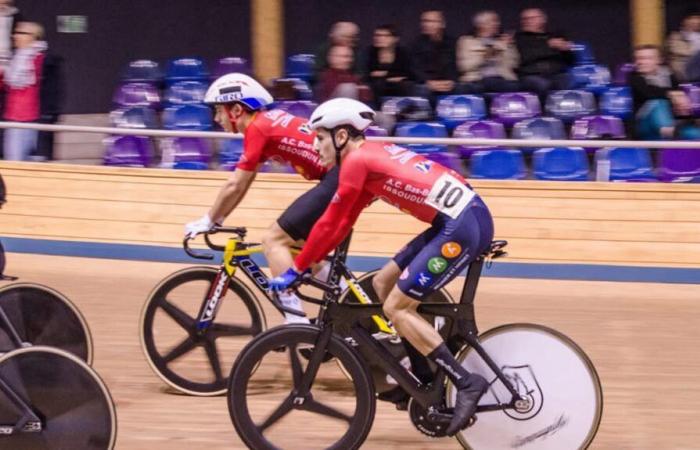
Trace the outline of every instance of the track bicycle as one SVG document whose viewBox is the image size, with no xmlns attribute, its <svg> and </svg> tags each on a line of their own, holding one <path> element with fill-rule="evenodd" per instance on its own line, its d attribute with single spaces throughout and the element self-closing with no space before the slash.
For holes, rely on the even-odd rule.
<svg viewBox="0 0 700 450">
<path fill-rule="evenodd" d="M 271 329 L 255 337 L 240 353 L 231 370 L 227 400 L 232 423 L 245 445 L 254 450 L 297 448 L 303 441 L 305 449 L 320 448 L 343 450 L 360 448 L 372 426 L 376 405 L 374 384 L 369 373 L 367 361 L 377 364 L 409 394 L 408 415 L 415 428 L 430 437 L 443 437 L 452 417 L 456 391 L 441 369 L 436 370 L 432 384 L 423 385 L 358 323 L 380 311 L 382 305 L 340 303 L 340 287 L 305 276 L 301 282 L 331 293 L 324 299 L 303 298 L 322 305 L 317 323 L 313 325 L 290 325 Z M 524 323 L 502 325 L 478 335 L 473 302 L 484 262 L 504 255 L 505 241 L 494 241 L 489 249 L 470 265 L 459 304 L 422 303 L 417 310 L 423 314 L 445 317 L 448 331 L 447 346 L 468 371 L 479 373 L 490 382 L 489 388 L 480 401 L 469 427 L 455 435 L 463 448 L 493 450 L 534 447 L 539 450 L 586 449 L 596 435 L 602 412 L 602 388 L 593 364 L 580 347 L 563 334 L 545 326 Z M 328 353 L 337 360 L 347 375 L 343 378 L 321 363 Z M 307 358 L 300 357 L 302 350 L 311 355 Z"/>
</svg>

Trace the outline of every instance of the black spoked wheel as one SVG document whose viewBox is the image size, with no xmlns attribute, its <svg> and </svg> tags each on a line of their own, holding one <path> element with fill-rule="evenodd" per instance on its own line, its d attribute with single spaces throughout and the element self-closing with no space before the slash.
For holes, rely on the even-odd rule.
<svg viewBox="0 0 700 450">
<path fill-rule="evenodd" d="M 319 327 L 307 325 L 290 325 L 272 329 L 256 337 L 239 355 L 233 367 L 229 381 L 228 404 L 232 421 L 240 437 L 249 448 L 256 450 L 291 448 L 349 450 L 360 448 L 371 428 L 376 406 L 373 386 L 365 365 L 354 350 L 338 336 L 332 336 L 325 350 L 340 362 L 348 376 L 335 364 L 319 364 L 309 392 L 303 396 L 303 382 L 314 369 L 314 355 L 308 360 L 299 354 L 303 350 L 313 349 L 320 334 Z"/>
<path fill-rule="evenodd" d="M 93 352 L 91 336 L 86 322 L 79 310 L 63 294 L 44 286 L 32 283 L 15 283 L 0 288 L 0 307 L 8 318 L 13 328 L 24 343 L 49 346 L 59 348 L 73 354 L 89 364 L 92 363 Z M 6 330 L 0 324 L 0 353 L 10 351 L 16 347 Z"/>
<path fill-rule="evenodd" d="M 35 346 L 15 350 L 0 357 L 0 379 L 29 406 L 41 421 L 41 431 L 34 426 L 26 427 L 23 431 L 0 437 L 0 448 L 30 450 L 57 450 L 61 449 L 102 450 L 114 448 L 116 436 L 116 415 L 114 405 L 106 386 L 96 373 L 84 362 L 70 353 L 50 347 Z M 17 424 L 19 413 L 6 398 L 0 401 L 0 424 Z"/>
<path fill-rule="evenodd" d="M 366 319 L 359 322 L 365 329 L 369 330 L 380 343 L 398 360 L 406 367 L 410 367 L 410 363 L 406 354 L 405 348 L 398 336 L 393 336 L 381 333 L 375 322 L 371 319 Z M 383 371 L 384 370 L 376 364 L 368 363 L 369 368 L 375 384 L 376 391 L 381 393 L 395 388 L 397 384 L 395 380 Z M 358 278 L 358 283 L 362 289 L 369 297 L 374 302 L 378 302 L 378 297 L 372 285 L 372 280 L 378 271 L 375 270 L 364 274 Z M 436 330 L 438 330 L 445 340 L 448 336 L 449 328 L 445 318 L 426 315 L 422 315 L 425 319 L 433 324 Z M 446 290 L 442 289 L 431 294 L 425 301 L 433 303 L 453 303 L 453 299 Z M 340 302 L 345 302 L 358 303 L 357 299 L 350 290 L 346 290 L 341 297 Z"/>
<path fill-rule="evenodd" d="M 220 300 L 220 306 L 215 320 L 205 333 L 197 330 L 197 315 L 217 275 L 217 270 L 209 267 L 191 267 L 172 274 L 161 282 L 149 296 L 142 311 L 140 329 L 142 348 L 151 367 L 162 380 L 179 392 L 199 396 L 221 395 L 226 392 L 226 373 L 236 355 L 251 338 L 267 328 L 264 314 L 257 299 L 244 284 L 235 278 L 231 280 L 227 291 Z"/>
</svg>

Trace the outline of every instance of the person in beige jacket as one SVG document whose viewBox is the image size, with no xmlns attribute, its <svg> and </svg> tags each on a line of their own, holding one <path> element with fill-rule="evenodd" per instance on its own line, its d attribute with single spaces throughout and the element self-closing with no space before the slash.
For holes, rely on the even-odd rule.
<svg viewBox="0 0 700 450">
<path fill-rule="evenodd" d="M 700 11 L 693 11 L 687 13 L 682 21 L 680 30 L 670 34 L 666 42 L 667 59 L 670 66 L 679 81 L 684 81 L 688 80 L 688 69 L 687 65 L 693 56 L 700 52 Z"/>
<path fill-rule="evenodd" d="M 497 13 L 490 11 L 483 11 L 476 14 L 473 19 L 473 23 L 475 31 L 473 36 L 462 36 L 457 42 L 457 67 L 460 74 L 460 91 L 464 93 L 502 92 L 516 91 L 520 88 L 514 70 L 518 63 L 518 55 L 513 42 L 512 36 L 508 34 L 500 34 L 500 19 Z"/>
</svg>

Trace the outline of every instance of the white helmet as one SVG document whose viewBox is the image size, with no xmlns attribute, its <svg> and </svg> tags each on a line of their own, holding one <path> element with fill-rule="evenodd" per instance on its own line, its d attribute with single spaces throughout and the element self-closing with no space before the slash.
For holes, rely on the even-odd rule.
<svg viewBox="0 0 700 450">
<path fill-rule="evenodd" d="M 258 110 L 273 103 L 273 98 L 269 92 L 259 83 L 248 75 L 237 73 L 231 73 L 220 77 L 212 83 L 205 94 L 204 103 L 211 105 L 233 103 L 240 103 L 252 110 Z"/>
<path fill-rule="evenodd" d="M 375 113 L 370 107 L 356 100 L 347 98 L 336 98 L 327 101 L 318 106 L 313 112 L 309 120 L 310 125 L 313 130 L 321 128 L 332 130 L 338 126 L 347 125 L 351 126 L 357 130 L 362 132 L 370 126 L 373 121 Z"/>
</svg>

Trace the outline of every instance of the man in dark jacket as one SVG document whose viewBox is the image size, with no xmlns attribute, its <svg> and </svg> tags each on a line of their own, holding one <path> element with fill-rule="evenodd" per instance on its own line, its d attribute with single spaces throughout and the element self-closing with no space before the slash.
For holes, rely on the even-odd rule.
<svg viewBox="0 0 700 450">
<path fill-rule="evenodd" d="M 436 95 L 447 95 L 455 92 L 457 76 L 456 59 L 456 39 L 445 33 L 445 19 L 442 11 L 436 10 L 423 11 L 421 18 L 421 34 L 412 45 L 411 52 L 413 63 L 413 70 L 416 82 L 420 84 L 417 88 L 417 95 L 428 97 L 434 104 Z"/>
<path fill-rule="evenodd" d="M 543 11 L 537 8 L 530 8 L 521 11 L 521 30 L 516 33 L 515 42 L 520 58 L 520 64 L 517 71 L 524 89 L 536 93 L 542 98 L 546 97 L 548 90 L 568 89 L 571 85 L 571 80 L 567 71 L 574 61 L 574 57 L 571 51 L 572 43 L 560 35 L 546 31 L 547 17 Z"/>
<path fill-rule="evenodd" d="M 61 57 L 48 52 L 44 59 L 42 70 L 42 80 L 40 90 L 40 116 L 38 120 L 39 123 L 52 124 L 56 123 L 60 115 L 64 91 L 64 83 L 62 67 L 64 62 Z M 44 131 L 38 133 L 36 152 L 31 155 L 32 159 L 41 160 L 54 160 L 54 139 L 55 133 Z"/>
</svg>

